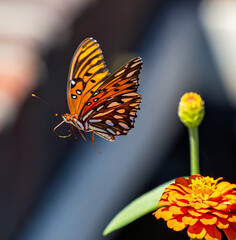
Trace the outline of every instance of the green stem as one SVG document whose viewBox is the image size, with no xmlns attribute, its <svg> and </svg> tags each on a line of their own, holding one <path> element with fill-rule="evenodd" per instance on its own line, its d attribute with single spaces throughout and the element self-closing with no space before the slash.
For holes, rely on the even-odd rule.
<svg viewBox="0 0 236 240">
<path fill-rule="evenodd" d="M 191 175 L 198 174 L 200 173 L 199 162 L 199 142 L 198 131 L 198 127 L 190 127 L 188 128 L 189 132 L 190 149 L 191 167 Z"/>
</svg>

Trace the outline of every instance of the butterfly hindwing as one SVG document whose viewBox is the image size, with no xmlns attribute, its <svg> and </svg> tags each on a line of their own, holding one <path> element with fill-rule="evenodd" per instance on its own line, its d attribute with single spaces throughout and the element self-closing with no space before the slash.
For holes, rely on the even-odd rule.
<svg viewBox="0 0 236 240">
<path fill-rule="evenodd" d="M 112 141 L 115 139 L 114 136 L 119 135 L 126 135 L 133 126 L 134 128 L 134 122 L 136 117 L 136 113 L 139 108 L 141 100 L 141 96 L 137 93 L 138 83 L 138 77 L 142 64 L 141 58 L 135 58 L 129 62 L 120 69 L 115 73 L 106 79 L 101 85 L 93 94 L 88 100 L 84 106 L 79 117 L 82 121 L 86 121 L 90 124 L 90 129 L 100 136 L 108 140 Z"/>
<path fill-rule="evenodd" d="M 67 97 L 69 109 L 72 114 L 79 114 L 87 101 L 93 94 L 103 83 L 108 76 L 109 72 L 105 64 L 101 49 L 97 41 L 92 38 L 87 38 L 80 44 L 75 53 L 72 59 L 70 67 L 67 85 Z"/>
<path fill-rule="evenodd" d="M 128 100 L 127 102 L 122 103 L 118 106 L 111 107 L 110 110 L 108 107 L 108 110 L 104 110 L 96 114 L 89 120 L 88 121 L 90 125 L 90 128 L 97 134 L 100 132 L 104 133 L 102 134 L 107 134 L 112 136 L 125 135 L 130 131 L 130 129 L 134 127 L 135 119 L 137 117 L 136 113 L 139 108 L 139 104 L 140 106 L 141 99 L 140 95 L 136 93 L 136 95 L 132 100 Z M 115 101 L 119 102 L 119 97 L 116 97 Z M 111 106 L 112 102 L 110 102 Z M 128 96 L 127 99 L 129 98 Z"/>
</svg>

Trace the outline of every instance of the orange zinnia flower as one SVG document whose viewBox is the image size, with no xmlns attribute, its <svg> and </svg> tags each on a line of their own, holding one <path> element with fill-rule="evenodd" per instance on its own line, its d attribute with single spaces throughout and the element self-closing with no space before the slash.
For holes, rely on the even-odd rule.
<svg viewBox="0 0 236 240">
<path fill-rule="evenodd" d="M 236 184 L 232 184 L 225 181 L 218 182 L 223 178 L 214 179 L 210 177 L 204 177 L 198 174 L 191 176 L 187 179 L 183 177 L 176 179 L 175 183 L 167 187 L 160 200 L 157 206 L 163 206 L 153 213 L 157 219 L 162 218 L 167 222 L 167 226 L 176 231 L 180 231 L 187 227 L 188 227 L 187 232 L 189 237 L 193 239 L 200 239 L 204 238 L 207 240 L 216 240 L 221 239 L 221 234 L 217 228 L 222 229 L 229 240 L 236 240 L 236 191 L 233 189 L 236 188 Z"/>
</svg>

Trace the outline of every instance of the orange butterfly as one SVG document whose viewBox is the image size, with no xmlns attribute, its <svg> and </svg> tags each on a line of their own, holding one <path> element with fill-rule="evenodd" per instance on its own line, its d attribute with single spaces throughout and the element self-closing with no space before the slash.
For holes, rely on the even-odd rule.
<svg viewBox="0 0 236 240">
<path fill-rule="evenodd" d="M 55 127 L 53 131 L 63 123 L 65 122 L 77 128 L 85 140 L 85 138 L 81 131 L 88 132 L 92 131 L 92 141 L 94 145 L 94 133 L 103 138 L 110 141 L 115 141 L 115 136 L 126 135 L 134 125 L 137 109 L 138 111 L 141 100 L 141 96 L 137 93 L 138 83 L 138 77 L 142 64 L 142 59 L 138 57 L 133 59 L 112 75 L 110 75 L 109 71 L 106 67 L 100 46 L 94 38 L 86 38 L 79 46 L 75 52 L 70 66 L 67 87 L 67 99 L 70 112 L 62 115 L 63 120 L 59 125 Z"/>
</svg>

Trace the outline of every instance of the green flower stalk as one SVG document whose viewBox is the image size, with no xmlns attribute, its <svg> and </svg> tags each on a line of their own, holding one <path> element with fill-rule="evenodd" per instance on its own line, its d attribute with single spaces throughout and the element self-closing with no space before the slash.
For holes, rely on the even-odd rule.
<svg viewBox="0 0 236 240">
<path fill-rule="evenodd" d="M 201 95 L 199 95 L 195 93 L 191 92 L 189 93 L 185 93 L 182 97 L 180 101 L 178 111 L 178 115 L 180 119 L 188 129 L 189 133 L 190 147 L 191 169 L 191 175 L 198 174 L 200 173 L 199 162 L 199 146 L 198 127 L 202 121 L 204 117 L 205 111 L 204 106 L 204 102 L 200 96 Z"/>
</svg>

